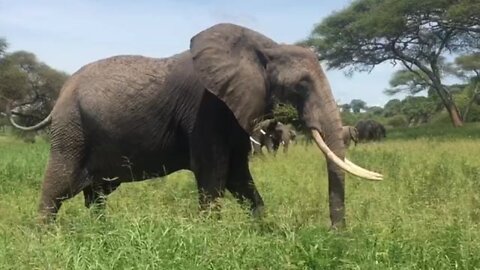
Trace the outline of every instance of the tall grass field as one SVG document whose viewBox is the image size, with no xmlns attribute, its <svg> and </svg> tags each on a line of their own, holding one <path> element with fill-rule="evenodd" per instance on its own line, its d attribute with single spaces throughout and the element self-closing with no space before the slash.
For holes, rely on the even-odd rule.
<svg viewBox="0 0 480 270">
<path fill-rule="evenodd" d="M 480 269 L 480 127 L 472 126 L 450 132 L 448 128 L 438 128 L 439 133 L 424 131 L 392 131 L 386 142 L 352 145 L 347 153 L 350 159 L 366 168 L 382 172 L 386 176 L 383 182 L 368 182 L 352 176 L 346 176 L 346 207 L 347 229 L 340 231 L 329 231 L 329 218 L 325 158 L 313 145 L 295 144 L 287 155 L 280 152 L 276 157 L 254 158 L 250 161 L 252 173 L 266 204 L 266 216 L 261 220 L 255 220 L 228 194 L 222 201 L 221 219 L 206 218 L 198 214 L 197 192 L 193 176 L 189 171 L 178 172 L 167 177 L 142 182 L 122 184 L 108 199 L 107 208 L 103 217 L 84 207 L 82 193 L 64 203 L 55 225 L 43 227 L 36 224 L 36 212 L 42 178 L 49 152 L 49 144 L 41 141 L 31 145 L 10 137 L 0 136 L 0 269 Z"/>
</svg>

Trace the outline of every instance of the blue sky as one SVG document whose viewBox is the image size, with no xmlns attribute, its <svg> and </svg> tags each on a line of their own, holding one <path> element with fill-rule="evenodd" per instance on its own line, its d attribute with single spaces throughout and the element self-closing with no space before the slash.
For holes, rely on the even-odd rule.
<svg viewBox="0 0 480 270">
<path fill-rule="evenodd" d="M 216 23 L 223 22 L 236 23 L 254 29 L 281 43 L 292 43 L 307 37 L 314 25 L 333 12 L 349 5 L 350 0 L 332 0 L 316 1 L 298 0 L 294 1 L 274 0 L 257 1 L 253 0 L 233 1 L 208 0 L 204 1 L 182 0 L 173 1 L 79 0 L 0 0 L 0 36 L 6 38 L 9 44 L 9 51 L 26 50 L 35 53 L 40 60 L 57 69 L 72 73 L 89 62 L 114 55 L 123 54 L 138 54 L 154 57 L 165 57 L 182 51 L 188 48 L 190 38 L 198 32 Z M 366 101 L 368 105 L 382 105 L 391 98 L 383 94 L 394 68 L 388 64 L 377 66 L 371 73 L 355 73 L 352 78 L 344 76 L 343 71 L 328 70 L 327 74 L 337 100 L 342 103 L 358 98 Z"/>
</svg>

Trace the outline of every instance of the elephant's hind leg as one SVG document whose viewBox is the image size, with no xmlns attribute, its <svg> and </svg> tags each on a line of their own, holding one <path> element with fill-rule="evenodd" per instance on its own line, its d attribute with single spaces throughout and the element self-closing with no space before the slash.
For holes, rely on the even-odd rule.
<svg viewBox="0 0 480 270">
<path fill-rule="evenodd" d="M 71 161 L 55 158 L 50 158 L 42 186 L 42 190 L 39 207 L 39 213 L 41 221 L 44 223 L 54 219 L 64 200 L 71 198 L 80 192 L 89 181 L 86 171 L 80 168 L 76 161 Z"/>
<path fill-rule="evenodd" d="M 85 160 L 85 142 L 80 120 L 75 121 L 77 115 L 73 114 L 66 114 L 58 117 L 52 125 L 52 142 L 50 158 L 47 167 L 44 178 L 39 206 L 39 217 L 41 221 L 47 222 L 53 218 L 54 219 L 63 201 L 74 196 L 90 183 L 92 179 L 83 164 Z"/>
</svg>

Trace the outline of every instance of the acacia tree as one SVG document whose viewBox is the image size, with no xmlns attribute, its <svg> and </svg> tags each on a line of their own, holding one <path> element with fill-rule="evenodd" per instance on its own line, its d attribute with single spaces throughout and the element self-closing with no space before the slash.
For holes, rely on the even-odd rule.
<svg viewBox="0 0 480 270">
<path fill-rule="evenodd" d="M 13 102 L 13 106 L 16 108 L 12 113 L 20 118 L 19 122 L 29 125 L 33 124 L 44 118 L 52 108 L 60 90 L 68 75 L 53 69 L 47 65 L 39 61 L 33 53 L 22 51 L 11 53 L 6 53 L 0 60 L 0 95 L 1 99 L 4 107 L 6 102 Z"/>
<path fill-rule="evenodd" d="M 6 39 L 2 38 L 0 38 L 0 57 L 4 57 L 3 56 L 7 48 L 7 44 Z"/>
<path fill-rule="evenodd" d="M 433 89 L 440 99 L 447 110 L 454 126 L 461 126 L 463 121 L 451 94 L 442 82 L 442 74 L 441 59 L 447 55 L 479 50 L 480 36 L 480 20 L 478 14 L 480 10 L 480 2 L 476 0 L 357 0 L 345 9 L 328 17 L 314 28 L 306 43 L 312 46 L 321 53 L 320 58 L 326 60 L 329 68 L 349 68 L 348 72 L 361 71 L 370 71 L 378 64 L 389 61 L 394 65 L 399 64 L 416 75 Z"/>
<path fill-rule="evenodd" d="M 474 54 L 464 55 L 460 56 L 455 59 L 455 64 L 458 70 L 458 76 L 467 80 L 468 84 L 465 89 L 466 93 L 469 97 L 469 100 L 464 111 L 463 116 L 464 119 L 467 120 L 468 115 L 473 104 L 480 105 L 480 53 L 472 53 Z"/>
<path fill-rule="evenodd" d="M 366 102 L 362 100 L 358 99 L 352 99 L 349 105 L 350 105 L 351 109 L 352 109 L 353 113 L 359 113 L 361 109 L 366 109 Z"/>
</svg>

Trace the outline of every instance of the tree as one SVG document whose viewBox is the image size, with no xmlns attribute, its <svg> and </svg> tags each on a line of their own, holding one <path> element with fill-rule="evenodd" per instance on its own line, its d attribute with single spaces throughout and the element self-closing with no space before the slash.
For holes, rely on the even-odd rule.
<svg viewBox="0 0 480 270">
<path fill-rule="evenodd" d="M 297 111 L 294 106 L 288 103 L 276 103 L 274 107 L 272 112 L 273 114 L 273 118 L 283 123 L 284 124 L 292 124 L 295 128 L 299 129 L 303 129 L 301 121 Z"/>
<path fill-rule="evenodd" d="M 401 63 L 403 67 L 416 75 L 418 79 L 429 85 L 435 92 L 448 112 L 454 126 L 461 126 L 463 121 L 451 94 L 442 82 L 442 58 L 449 54 L 458 54 L 468 51 L 478 51 L 480 47 L 480 20 L 478 14 L 480 7 L 480 1 L 468 0 L 356 0 L 349 7 L 326 18 L 323 22 L 316 26 L 306 43 L 312 46 L 321 53 L 321 59 L 327 60 L 328 68 L 349 68 L 349 72 L 360 71 L 370 71 L 378 64 L 388 61 L 395 65 Z"/>
<path fill-rule="evenodd" d="M 366 102 L 362 100 L 358 99 L 352 99 L 350 103 L 350 106 L 354 114 L 355 113 L 359 113 L 360 111 L 361 110 L 366 108 Z"/>
<path fill-rule="evenodd" d="M 401 108 L 402 104 L 400 100 L 398 99 L 391 99 L 393 100 L 389 100 L 384 106 L 384 116 L 387 117 L 393 117 L 393 116 L 401 114 Z"/>
<path fill-rule="evenodd" d="M 0 38 L 0 59 L 4 55 L 8 46 L 6 39 L 2 38 Z"/>
<path fill-rule="evenodd" d="M 366 112 L 374 116 L 381 116 L 383 114 L 384 110 L 382 107 L 378 106 L 370 106 L 372 107 L 365 108 Z"/>
<path fill-rule="evenodd" d="M 38 61 L 36 57 L 33 53 L 22 51 L 11 53 L 6 53 L 0 60 L 0 95 L 4 103 L 8 101 L 14 101 L 13 105 L 16 107 L 14 114 L 20 117 L 20 123 L 30 125 L 46 117 L 52 108 L 60 90 L 68 75 L 65 73 L 54 70 L 47 65 Z"/>
<path fill-rule="evenodd" d="M 460 56 L 455 59 L 455 64 L 458 69 L 458 76 L 465 79 L 469 83 L 465 88 L 465 93 L 469 99 L 464 111 L 463 115 L 463 119 L 467 120 L 471 108 L 474 103 L 480 106 L 480 53 L 475 53 L 471 54 L 465 55 Z"/>
<path fill-rule="evenodd" d="M 402 106 L 401 110 L 402 114 L 406 116 L 408 123 L 412 126 L 428 122 L 431 117 L 435 112 L 435 106 L 434 102 L 427 97 L 421 96 L 407 96 L 402 102 Z"/>
<path fill-rule="evenodd" d="M 339 108 L 341 108 L 341 111 L 344 112 L 350 112 L 351 108 L 352 108 L 350 104 L 347 103 L 339 105 Z"/>
</svg>

